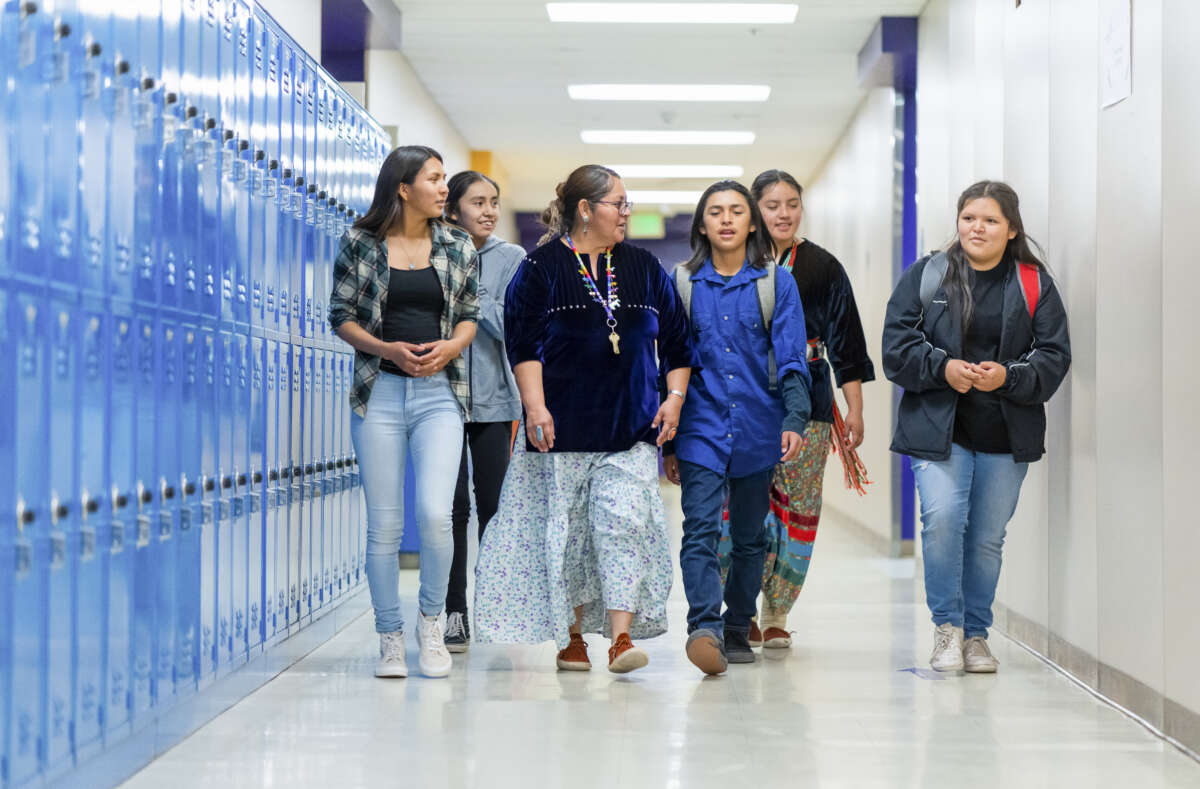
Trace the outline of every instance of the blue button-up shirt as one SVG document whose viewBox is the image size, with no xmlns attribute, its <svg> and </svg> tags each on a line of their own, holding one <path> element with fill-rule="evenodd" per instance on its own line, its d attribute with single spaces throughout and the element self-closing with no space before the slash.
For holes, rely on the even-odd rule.
<svg viewBox="0 0 1200 789">
<path fill-rule="evenodd" d="M 769 391 L 767 363 L 768 339 L 762 321 L 755 280 L 768 273 L 747 263 L 727 283 L 708 259 L 690 278 L 693 286 L 690 314 L 694 342 L 701 359 L 701 372 L 692 376 L 675 443 L 678 458 L 736 478 L 763 471 L 779 462 L 782 426 L 785 410 L 780 389 Z M 806 337 L 803 311 L 795 280 L 781 269 L 775 279 L 775 309 L 772 321 L 770 346 L 774 348 L 779 380 L 789 373 L 799 373 L 810 385 L 810 377 L 806 361 Z"/>
</svg>

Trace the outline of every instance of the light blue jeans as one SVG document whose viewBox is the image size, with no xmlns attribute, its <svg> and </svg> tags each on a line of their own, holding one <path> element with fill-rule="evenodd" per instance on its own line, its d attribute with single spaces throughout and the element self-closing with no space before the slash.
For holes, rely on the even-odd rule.
<svg viewBox="0 0 1200 789">
<path fill-rule="evenodd" d="M 378 633 L 402 632 L 404 623 L 400 608 L 398 555 L 404 524 L 404 491 L 407 456 L 412 455 L 416 488 L 415 510 L 420 533 L 419 609 L 424 616 L 440 614 L 444 607 L 453 549 L 451 513 L 462 448 L 463 417 L 444 371 L 430 377 L 408 378 L 381 372 L 373 384 L 365 418 L 352 414 L 351 433 L 360 468 L 367 510 L 366 571 Z"/>
<path fill-rule="evenodd" d="M 948 461 L 913 460 L 912 466 L 920 499 L 926 599 L 935 625 L 948 623 L 964 629 L 964 638 L 986 637 L 993 620 L 992 606 L 1001 569 L 1003 544 L 1007 525 L 1015 510 L 1029 464 L 1014 462 L 1012 455 L 974 452 L 954 444 Z"/>
</svg>

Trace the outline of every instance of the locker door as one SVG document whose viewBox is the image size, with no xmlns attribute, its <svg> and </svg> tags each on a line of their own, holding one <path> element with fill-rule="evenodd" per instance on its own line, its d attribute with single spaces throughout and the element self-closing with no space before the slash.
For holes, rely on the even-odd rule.
<svg viewBox="0 0 1200 789">
<path fill-rule="evenodd" d="M 237 374 L 236 346 L 234 335 L 227 331 L 220 331 L 219 339 L 218 410 L 217 414 L 218 434 L 217 440 L 220 496 L 216 515 L 217 579 L 217 599 L 218 611 L 217 646 L 218 674 L 226 673 L 232 664 L 234 653 L 234 568 L 235 540 L 233 519 L 235 462 L 234 441 L 234 412 L 238 408 L 235 378 Z"/>
<path fill-rule="evenodd" d="M 201 542 L 204 519 L 202 504 L 204 471 L 201 461 L 202 446 L 200 412 L 204 389 L 204 364 L 202 340 L 194 324 L 180 325 L 181 343 L 181 366 L 178 439 L 181 498 L 177 556 L 177 621 L 175 655 L 175 673 L 176 689 L 179 694 L 191 693 L 196 689 L 200 664 L 201 560 Z"/>
<path fill-rule="evenodd" d="M 4 359 L 13 366 L 3 376 L 11 379 L 15 405 L 14 434 L 15 463 L 10 468 L 14 480 L 17 523 L 14 592 L 12 600 L 12 701 L 10 745 L 10 779 L 15 785 L 29 780 L 38 773 L 40 755 L 46 746 L 44 697 L 41 692 L 45 655 L 45 636 L 43 582 L 48 556 L 45 535 L 49 530 L 49 516 L 45 493 L 46 469 L 43 450 L 47 442 L 45 395 L 47 322 L 42 304 L 31 294 L 13 290 L 8 296 L 8 332 L 14 353 Z"/>
<path fill-rule="evenodd" d="M 179 433 L 181 425 L 181 363 L 182 328 L 176 324 L 173 316 L 167 315 L 160 320 L 158 330 L 160 345 L 160 373 L 156 377 L 157 413 L 157 483 L 154 490 L 158 500 L 158 516 L 152 536 L 153 549 L 156 553 L 156 654 L 155 673 L 156 705 L 169 705 L 176 694 L 176 655 L 178 627 L 179 541 L 181 505 L 182 501 Z"/>
<path fill-rule="evenodd" d="M 250 319 L 249 288 L 249 264 L 251 211 L 249 197 L 252 188 L 250 170 L 256 153 L 251 135 L 250 98 L 252 75 L 259 71 L 256 66 L 261 60 L 261 52 L 253 37 L 252 20 L 245 5 L 235 0 L 229 0 L 224 6 L 224 22 L 220 39 L 221 111 L 220 121 L 225 130 L 226 144 L 222 166 L 221 223 L 223 232 L 221 266 L 221 319 L 223 328 L 248 327 Z M 236 154 L 231 152 L 236 140 Z"/>
<path fill-rule="evenodd" d="M 353 355 L 345 353 L 340 354 L 341 362 L 342 393 L 339 399 L 338 412 L 342 435 L 340 446 L 340 454 L 343 465 L 343 491 L 341 509 L 342 528 L 344 545 L 343 554 L 343 574 L 348 591 L 357 585 L 357 578 L 355 573 L 357 549 L 356 537 L 358 526 L 353 505 L 355 492 L 351 460 L 353 453 L 353 444 L 350 432 L 350 410 L 348 397 L 353 375 Z"/>
<path fill-rule="evenodd" d="M 133 652 L 132 701 L 135 728 L 150 719 L 149 713 L 155 698 L 157 567 L 159 558 L 154 533 L 158 519 L 157 482 L 158 405 L 156 387 L 160 361 L 161 344 L 154 315 L 138 312 L 134 316 L 135 366 L 135 434 L 134 455 L 136 516 L 135 521 L 132 647 Z"/>
<path fill-rule="evenodd" d="M 266 342 L 261 336 L 250 339 L 248 365 L 251 372 L 247 425 L 248 447 L 247 474 L 248 478 L 247 499 L 248 544 L 247 563 L 247 648 L 250 654 L 261 650 L 264 634 L 265 587 L 267 575 L 266 543 L 267 531 L 267 509 L 264 498 L 266 465 L 268 454 Z"/>
<path fill-rule="evenodd" d="M 314 348 L 312 352 L 312 373 L 311 402 L 313 406 L 310 410 L 306 428 L 308 435 L 308 451 L 306 455 L 306 474 L 311 505 L 312 558 L 311 581 L 312 609 L 315 613 L 322 609 L 327 600 L 325 592 L 324 577 L 326 557 L 324 531 L 324 500 L 322 487 L 324 475 L 320 463 L 323 451 L 324 392 L 325 354 L 324 349 Z"/>
<path fill-rule="evenodd" d="M 301 551 L 302 591 L 302 620 L 306 625 L 310 620 L 319 595 L 319 582 L 317 578 L 320 553 L 320 512 L 313 494 L 314 472 L 313 462 L 315 433 L 313 427 L 316 417 L 316 402 L 314 394 L 314 381 L 316 373 L 316 351 L 310 344 L 304 347 L 302 404 L 301 447 L 302 486 L 304 506 Z"/>
<path fill-rule="evenodd" d="M 216 255 L 213 218 L 217 209 L 215 192 L 210 180 L 211 159 L 215 154 L 207 140 L 202 139 L 200 109 L 200 80 L 202 72 L 201 25 L 197 0 L 183 0 L 180 16 L 181 68 L 176 96 L 166 96 L 168 114 L 173 111 L 176 117 L 176 147 L 167 146 L 164 152 L 164 168 L 168 167 L 173 157 L 179 157 L 179 190 L 180 210 L 178 231 L 174 237 L 180 250 L 178 257 L 180 304 L 183 310 L 198 319 L 210 304 L 214 291 L 213 282 L 206 282 L 201 260 Z"/>
<path fill-rule="evenodd" d="M 161 232 L 162 201 L 159 193 L 162 183 L 161 157 L 164 129 L 163 94 L 156 80 L 158 59 L 153 52 L 142 52 L 153 63 L 154 77 L 144 71 L 151 64 L 142 59 L 143 73 L 133 66 L 126 65 L 132 108 L 130 121 L 134 131 L 134 182 L 136 190 L 133 194 L 133 298 L 139 303 L 152 306 L 158 303 L 162 277 L 163 238 Z M 143 36 L 142 47 L 146 46 L 147 41 L 158 42 L 156 33 Z M 152 26 L 150 15 L 143 14 L 141 22 L 144 29 Z M 153 19 L 153 25 L 157 25 L 157 13 Z"/>
<path fill-rule="evenodd" d="M 335 392 L 336 358 L 333 351 L 327 349 L 323 354 L 324 364 L 323 381 L 322 434 L 322 451 L 319 462 L 322 468 L 322 496 L 324 548 L 323 579 L 327 602 L 336 597 L 338 560 L 337 537 L 339 524 L 335 516 L 337 500 L 334 440 L 337 410 L 334 402 Z"/>
<path fill-rule="evenodd" d="M 127 30 L 129 23 L 114 24 L 115 63 L 105 90 L 108 94 L 105 105 L 108 110 L 109 136 L 108 148 L 109 160 L 107 184 L 107 243 L 109 293 L 114 299 L 129 300 L 134 299 L 135 269 L 135 213 L 145 199 L 137 188 L 138 177 L 146 177 L 144 163 L 139 163 L 137 130 L 134 115 L 138 89 L 129 58 L 136 45 L 136 24 L 131 33 Z"/>
<path fill-rule="evenodd" d="M 77 688 L 75 696 L 75 743 L 77 754 L 84 757 L 101 748 L 104 695 L 104 671 L 103 610 L 106 564 L 98 546 L 107 541 L 101 535 L 109 505 L 107 493 L 109 486 L 106 419 L 108 400 L 106 374 L 110 368 L 109 345 L 109 317 L 103 305 L 91 305 L 82 311 L 83 335 L 81 346 L 78 447 L 79 465 L 78 498 L 81 521 L 77 550 L 79 561 L 75 594 L 75 627 L 77 642 Z"/>
<path fill-rule="evenodd" d="M 344 380 L 345 354 L 339 351 L 334 351 L 331 356 L 333 368 L 333 391 L 332 400 L 329 406 L 329 416 L 333 426 L 332 444 L 330 451 L 330 460 L 336 469 L 333 487 L 333 519 L 335 531 L 334 563 L 335 581 L 335 595 L 340 598 L 348 589 L 346 573 L 346 536 L 348 524 L 345 515 L 346 490 L 345 455 L 343 444 L 344 440 L 344 428 L 342 415 L 346 400 Z"/>
<path fill-rule="evenodd" d="M 18 11 L 6 8 L 5 15 L 18 15 L 10 24 L 16 27 L 17 39 L 14 55 L 13 86 L 7 113 L 12 126 L 12 150 L 21 152 L 9 162 L 12 169 L 12 218 L 10 222 L 15 234 L 12 240 L 10 265 L 14 276 L 22 276 L 33 282 L 40 280 L 46 270 L 44 250 L 51 238 L 44 221 L 46 189 L 45 181 L 49 147 L 44 128 L 52 119 L 47 98 L 47 83 L 42 72 L 52 38 L 51 19 L 33 4 L 23 4 Z"/>
<path fill-rule="evenodd" d="M 292 486 L 293 457 L 292 448 L 293 373 L 295 362 L 293 358 L 293 346 L 281 340 L 279 347 L 278 425 L 279 478 L 278 552 L 277 567 L 278 583 L 280 591 L 276 601 L 280 636 L 285 638 L 289 632 L 289 627 L 295 618 L 296 594 L 296 579 L 297 553 L 295 545 L 298 530 Z"/>
<path fill-rule="evenodd" d="M 272 642 L 277 628 L 276 611 L 276 597 L 278 592 L 277 571 L 279 463 L 278 458 L 278 431 L 279 361 L 277 340 L 269 339 L 263 341 L 265 376 L 261 395 L 263 402 L 263 457 L 262 464 L 265 470 L 263 485 L 263 511 L 264 529 L 262 555 L 263 578 L 262 583 L 262 641 L 269 646 Z"/>
<path fill-rule="evenodd" d="M 12 95 L 9 78 L 15 71 L 18 36 L 16 29 L 19 23 L 18 16 L 9 9 L 0 6 L 0 282 L 6 285 L 10 274 L 8 243 L 10 235 L 9 222 L 12 209 L 12 164 L 9 154 L 9 146 L 15 129 L 11 121 L 15 111 L 12 105 Z M 7 763 L 8 746 L 7 727 L 7 705 L 0 705 L 0 759 Z M 0 679 L 6 675 L 0 663 Z M 0 653 L 7 654 L 4 647 L 0 645 Z M 0 698 L 9 699 L 7 693 Z"/>
<path fill-rule="evenodd" d="M 9 363 L 16 356 L 9 325 L 8 283 L 0 270 L 0 361 L 4 365 L 0 381 L 0 514 L 0 556 L 0 764 L 11 765 L 12 727 L 12 679 L 14 634 L 12 629 L 15 588 L 17 522 L 12 516 L 16 512 L 13 475 L 10 470 L 15 469 L 15 374 Z M 9 17 L 0 10 L 0 41 L 8 41 L 5 21 Z M 0 262 L 4 259 L 4 240 L 0 237 Z M 7 182 L 7 171 L 0 178 L 0 191 Z M 6 149 L 8 139 L 3 139 L 0 150 Z M 6 81 L 5 74 L 0 68 L 0 80 Z M 0 151 L 0 166 L 6 161 Z M 4 133 L 3 122 L 0 118 L 0 133 Z"/>
<path fill-rule="evenodd" d="M 200 374 L 199 399 L 199 442 L 202 474 L 202 516 L 200 541 L 200 684 L 211 681 L 216 674 L 219 666 L 220 641 L 219 604 L 225 595 L 219 591 L 217 534 L 223 515 L 217 412 L 219 407 L 218 397 L 221 388 L 218 383 L 222 373 L 219 335 L 209 326 L 201 325 L 199 330 Z"/>
<path fill-rule="evenodd" d="M 305 518 L 308 507 L 304 499 L 303 451 L 304 411 L 307 404 L 304 397 L 305 365 L 305 348 L 295 343 L 292 347 L 292 390 L 290 399 L 291 417 L 290 434 L 291 484 L 289 523 L 289 599 L 292 612 L 290 632 L 295 633 L 307 608 L 307 566 L 304 560 L 307 541 L 305 530 Z"/>
<path fill-rule="evenodd" d="M 135 475 L 135 342 L 132 309 L 129 303 L 113 303 L 110 348 L 111 368 L 110 372 L 108 461 L 111 477 L 109 499 L 111 519 L 107 535 L 102 533 L 101 549 L 108 548 L 107 679 L 105 711 L 106 738 L 121 737 L 128 731 L 132 701 L 132 630 L 134 567 L 133 563 L 137 539 Z"/>
<path fill-rule="evenodd" d="M 48 77 L 48 99 L 59 122 L 50 124 L 47 137 L 48 150 L 55 153 L 48 157 L 46 216 L 48 232 L 50 266 L 48 273 L 51 280 L 72 287 L 78 286 L 77 257 L 78 199 L 80 144 L 77 121 L 80 115 L 82 97 L 75 74 L 82 51 L 79 41 L 82 29 L 77 16 L 71 9 L 60 9 L 54 21 L 54 33 L 49 50 L 45 56 L 44 72 Z M 7 145 L 7 137 L 0 135 L 0 139 Z"/>
<path fill-rule="evenodd" d="M 48 697 L 46 701 L 47 771 L 56 772 L 69 764 L 71 757 L 71 734 L 75 701 L 72 694 L 72 661 L 74 646 L 72 638 L 73 602 L 72 581 L 78 567 L 78 553 L 68 551 L 68 538 L 79 535 L 79 509 L 75 500 L 78 472 L 77 430 L 78 420 L 77 378 L 79 335 L 73 301 L 54 297 L 46 302 L 49 336 L 48 390 L 42 395 L 47 399 L 49 507 L 47 539 L 49 562 L 45 567 L 46 599 L 43 610 L 47 634 L 46 661 Z"/>
</svg>

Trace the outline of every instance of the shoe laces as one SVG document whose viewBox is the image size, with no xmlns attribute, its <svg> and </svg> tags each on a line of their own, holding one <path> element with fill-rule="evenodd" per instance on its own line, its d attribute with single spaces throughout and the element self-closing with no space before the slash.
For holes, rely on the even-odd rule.
<svg viewBox="0 0 1200 789">
<path fill-rule="evenodd" d="M 935 649 L 938 651 L 948 650 L 953 642 L 953 632 L 941 630 L 939 629 L 936 634 Z"/>
<path fill-rule="evenodd" d="M 439 654 L 445 651 L 443 632 L 439 616 L 429 617 L 422 616 L 422 646 L 431 651 Z"/>
<path fill-rule="evenodd" d="M 381 658 L 384 662 L 400 661 L 404 660 L 405 656 L 402 636 L 398 634 L 385 634 L 382 639 Z"/>
<path fill-rule="evenodd" d="M 445 640 L 456 638 L 465 639 L 464 617 L 462 613 L 458 612 L 453 612 L 448 615 L 446 623 L 445 634 Z"/>
<path fill-rule="evenodd" d="M 993 657 L 988 646 L 986 639 L 979 637 L 974 637 L 967 640 L 964 647 L 964 653 L 972 657 L 984 657 L 991 658 Z"/>
</svg>

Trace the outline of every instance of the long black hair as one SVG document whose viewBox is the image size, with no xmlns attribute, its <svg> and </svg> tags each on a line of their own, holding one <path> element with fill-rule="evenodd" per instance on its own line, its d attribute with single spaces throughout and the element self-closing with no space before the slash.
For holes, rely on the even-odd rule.
<svg viewBox="0 0 1200 789">
<path fill-rule="evenodd" d="M 497 182 L 488 176 L 475 170 L 466 170 L 455 174 L 448 182 L 448 193 L 445 210 L 445 216 L 446 220 L 458 225 L 461 212 L 459 203 L 469 188 L 478 182 L 486 182 L 496 189 L 498 198 L 500 193 L 500 188 Z"/>
<path fill-rule="evenodd" d="M 399 195 L 399 186 L 403 184 L 412 185 L 427 161 L 432 158 L 444 162 L 442 156 L 431 147 L 419 145 L 398 146 L 385 159 L 378 174 L 372 203 L 366 214 L 354 223 L 354 227 L 371 233 L 381 240 L 404 219 L 404 201 Z"/>
<path fill-rule="evenodd" d="M 602 200 L 612 188 L 613 182 L 621 177 L 610 168 L 594 164 L 587 164 L 579 167 L 572 171 L 567 178 L 556 187 L 556 196 L 541 214 L 540 221 L 548 230 L 538 241 L 539 245 L 545 243 L 555 237 L 569 233 L 577 218 L 579 200 L 585 200 L 592 203 Z"/>
<path fill-rule="evenodd" d="M 711 240 L 702 232 L 707 204 L 713 194 L 724 191 L 735 191 L 745 198 L 750 214 L 750 225 L 751 231 L 746 241 L 746 253 L 749 264 L 757 268 L 764 268 L 770 264 L 774 264 L 773 246 L 764 225 L 760 211 L 749 190 L 742 184 L 733 180 L 722 180 L 711 185 L 702 194 L 697 204 L 691 227 L 690 242 L 692 257 L 682 265 L 690 272 L 695 273 L 712 254 Z"/>
<path fill-rule="evenodd" d="M 967 203 L 977 199 L 990 198 L 996 201 L 1011 230 L 1016 231 L 1016 235 L 1008 240 L 1004 254 L 1005 258 L 1015 263 L 1020 262 L 1032 264 L 1048 274 L 1048 268 L 1042 259 L 1043 253 L 1040 246 L 1026 234 L 1019 208 L 1019 199 L 1014 189 L 1004 182 L 985 180 L 971 185 L 960 194 L 957 203 L 956 221 Z M 971 270 L 969 262 L 956 232 L 955 240 L 945 249 L 949 263 L 943 283 L 949 301 L 959 309 L 964 335 L 970 326 L 973 318 L 973 299 L 971 287 Z"/>
</svg>

